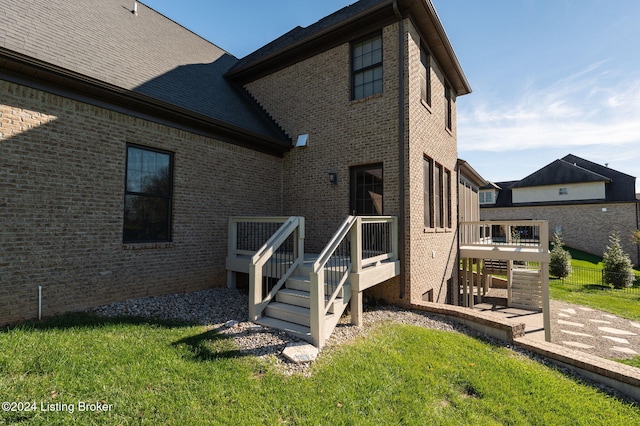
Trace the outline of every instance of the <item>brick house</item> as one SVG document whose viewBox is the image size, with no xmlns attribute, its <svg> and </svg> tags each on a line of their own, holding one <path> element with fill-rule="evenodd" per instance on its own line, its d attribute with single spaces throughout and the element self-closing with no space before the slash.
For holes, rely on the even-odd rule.
<svg viewBox="0 0 640 426">
<path fill-rule="evenodd" d="M 640 247 L 631 243 L 629 238 L 632 232 L 640 227 L 640 201 L 636 198 L 635 187 L 636 178 L 603 165 L 570 154 L 560 159 L 556 160 L 521 180 L 517 181 L 490 183 L 480 189 L 481 218 L 485 220 L 534 219 L 548 220 L 550 232 L 561 232 L 565 245 L 590 253 L 601 256 L 609 243 L 608 238 L 612 231 L 618 231 L 624 249 L 630 256 L 633 263 L 638 265 Z"/>
<path fill-rule="evenodd" d="M 112 0 L 73 2 L 58 0 L 33 0 L 17 8 L 10 1 L 0 0 L 5 15 L 0 33 L 0 181 L 2 185 L 0 276 L 0 324 L 36 318 L 40 302 L 43 316 L 78 310 L 109 302 L 150 295 L 193 291 L 226 285 L 230 219 L 239 216 L 304 216 L 304 252 L 319 253 L 348 215 L 395 217 L 398 246 L 394 253 L 397 269 L 384 282 L 367 290 L 371 296 L 400 304 L 456 301 L 457 261 L 458 189 L 474 201 L 482 179 L 465 163 L 458 168 L 456 133 L 456 98 L 471 90 L 431 1 L 361 0 L 305 28 L 298 27 L 240 60 L 139 2 L 133 11 Z"/>
</svg>

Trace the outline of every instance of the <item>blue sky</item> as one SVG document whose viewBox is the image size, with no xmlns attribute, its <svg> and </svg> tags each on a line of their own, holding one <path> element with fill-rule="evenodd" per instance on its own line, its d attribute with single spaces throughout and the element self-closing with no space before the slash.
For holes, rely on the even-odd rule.
<svg viewBox="0 0 640 426">
<path fill-rule="evenodd" d="M 472 94 L 458 98 L 458 133 L 459 157 L 465 159 L 488 180 L 500 181 L 521 179 L 556 159 L 571 153 L 640 178 L 640 49 L 637 45 L 640 40 L 640 0 L 432 0 L 435 6 L 473 90 Z M 238 57 L 242 57 L 297 26 L 306 26 L 354 1 L 347 0 L 238 0 L 231 2 L 217 0 L 145 0 L 146 4 Z"/>
</svg>

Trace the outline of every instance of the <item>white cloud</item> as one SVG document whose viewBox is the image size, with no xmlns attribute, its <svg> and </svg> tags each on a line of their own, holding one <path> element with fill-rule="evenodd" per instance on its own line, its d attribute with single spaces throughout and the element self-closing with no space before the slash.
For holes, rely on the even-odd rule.
<svg viewBox="0 0 640 426">
<path fill-rule="evenodd" d="M 511 101 L 503 99 L 482 99 L 482 94 L 476 93 L 462 102 L 458 114 L 458 142 L 461 150 L 486 151 L 499 152 L 504 151 L 551 148 L 599 146 L 612 147 L 619 153 L 626 149 L 637 156 L 640 139 L 640 80 L 624 81 L 620 76 L 604 67 L 608 62 L 603 61 L 592 65 L 562 80 L 544 87 L 536 87 L 534 82 L 530 82 L 520 95 Z"/>
</svg>

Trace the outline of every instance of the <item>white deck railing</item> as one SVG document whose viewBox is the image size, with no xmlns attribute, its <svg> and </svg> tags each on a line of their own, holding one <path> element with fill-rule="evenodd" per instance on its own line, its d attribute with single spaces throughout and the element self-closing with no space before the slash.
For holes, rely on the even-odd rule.
<svg viewBox="0 0 640 426">
<path fill-rule="evenodd" d="M 291 274 L 304 261 L 304 217 L 298 217 L 282 218 L 278 217 L 270 218 L 236 217 L 230 219 L 229 230 L 229 258 L 245 256 L 250 257 L 249 264 L 249 320 L 254 321 L 260 318 L 268 303 L 272 300 Z M 274 224 L 279 226 L 274 230 Z"/>
<path fill-rule="evenodd" d="M 548 221 L 530 220 L 522 220 L 518 221 L 493 221 L 461 222 L 459 228 L 460 246 L 473 246 L 480 247 L 485 246 L 508 247 L 536 247 L 544 250 L 548 249 L 549 240 L 548 227 Z"/>
<path fill-rule="evenodd" d="M 514 262 L 530 262 L 537 275 L 533 280 L 528 280 L 518 288 L 522 297 L 526 304 L 518 303 L 509 295 L 507 304 L 532 306 L 533 301 L 542 305 L 545 340 L 550 341 L 550 328 L 548 272 L 548 265 L 550 261 L 548 220 L 513 220 L 511 221 L 495 221 L 461 222 L 459 226 L 459 237 L 461 265 L 460 275 L 462 288 L 462 302 L 464 306 L 473 307 L 475 294 L 481 297 L 488 289 L 487 280 L 491 273 L 483 265 L 504 263 L 507 277 L 507 292 L 511 296 L 513 281 Z M 532 271 L 523 269 L 527 274 Z M 477 270 L 473 271 L 475 263 Z"/>
<path fill-rule="evenodd" d="M 397 218 L 384 216 L 348 216 L 341 225 L 313 265 L 313 270 L 311 274 L 311 304 L 310 308 L 311 322 L 311 336 L 313 341 L 318 347 L 322 347 L 326 338 L 324 317 L 328 312 L 336 298 L 344 291 L 344 286 L 351 274 L 358 274 L 364 269 L 384 261 L 396 261 L 398 257 L 398 231 Z"/>
</svg>

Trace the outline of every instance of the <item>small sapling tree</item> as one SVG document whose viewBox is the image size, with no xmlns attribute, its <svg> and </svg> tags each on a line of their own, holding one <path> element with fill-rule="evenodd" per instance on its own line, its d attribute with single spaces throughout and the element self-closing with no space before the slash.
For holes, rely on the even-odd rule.
<svg viewBox="0 0 640 426">
<path fill-rule="evenodd" d="M 603 255 L 603 261 L 604 265 L 603 274 L 603 279 L 604 283 L 613 285 L 616 288 L 622 288 L 631 287 L 636 279 L 632 269 L 632 264 L 628 254 L 623 251 L 618 234 L 614 231 L 609 238 L 610 244 Z"/>
<path fill-rule="evenodd" d="M 561 235 L 557 231 L 554 235 L 552 243 L 552 249 L 550 255 L 549 274 L 558 278 L 564 278 L 570 275 L 572 270 L 571 259 L 572 261 L 571 254 L 566 250 L 564 250 Z"/>
</svg>

